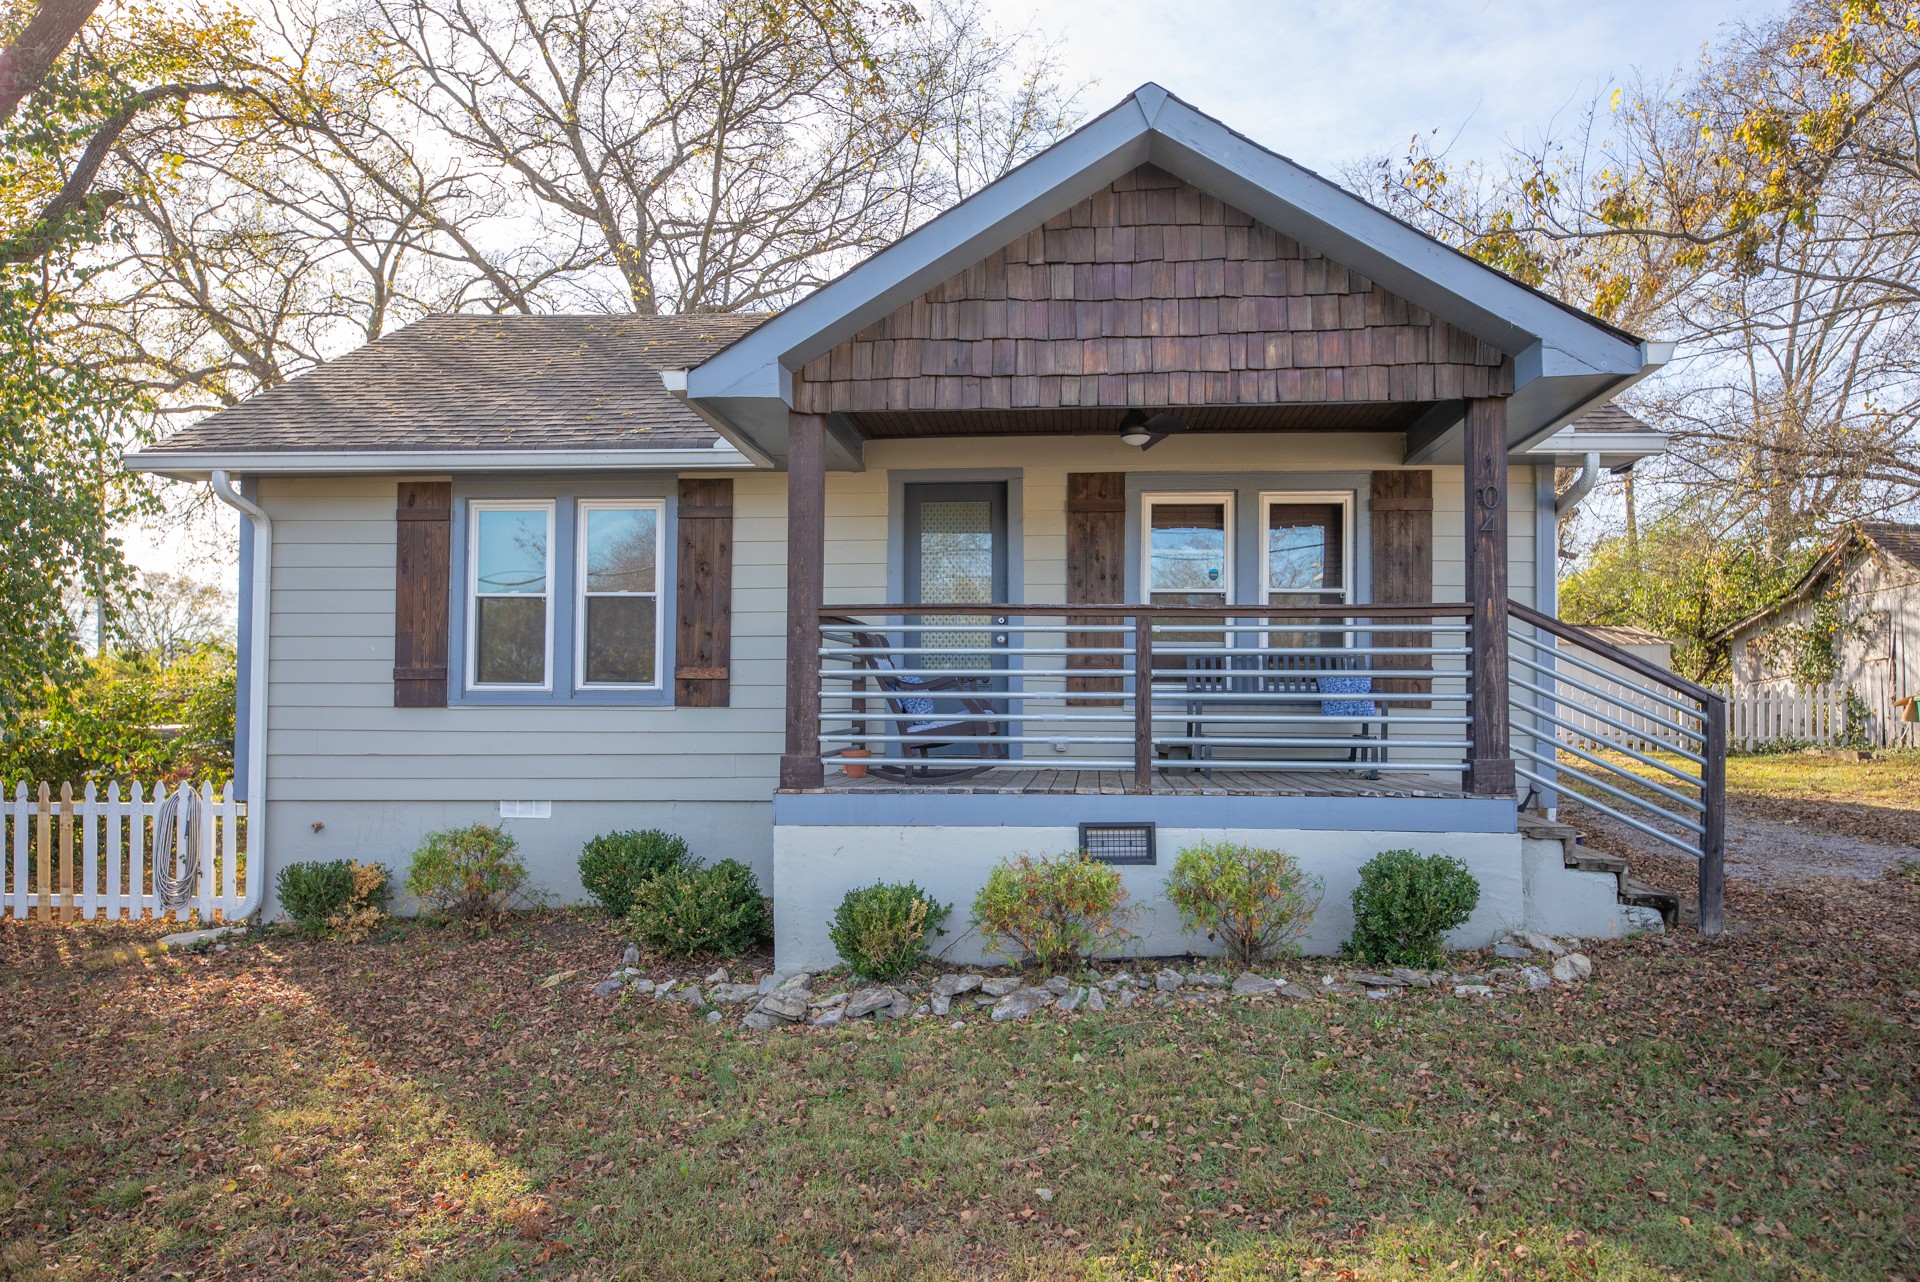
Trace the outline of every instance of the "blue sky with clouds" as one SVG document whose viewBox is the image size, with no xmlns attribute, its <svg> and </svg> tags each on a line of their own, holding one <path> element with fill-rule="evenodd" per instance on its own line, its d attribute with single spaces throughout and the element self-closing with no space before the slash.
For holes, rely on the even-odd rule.
<svg viewBox="0 0 1920 1282">
<path fill-rule="evenodd" d="M 1220 0 L 985 0 L 985 8 L 1004 29 L 1028 29 L 1058 38 L 1067 81 L 1092 83 L 1081 104 L 1095 113 L 1150 79 L 1275 151 L 1332 176 L 1345 162 L 1383 151 L 1402 152 L 1413 133 L 1437 130 L 1456 158 L 1497 159 L 1504 141 L 1533 139 L 1559 119 L 1570 127 L 1590 101 L 1636 69 L 1659 76 L 1694 62 L 1730 19 L 1763 19 L 1783 7 L 1768 0 Z"/>
</svg>

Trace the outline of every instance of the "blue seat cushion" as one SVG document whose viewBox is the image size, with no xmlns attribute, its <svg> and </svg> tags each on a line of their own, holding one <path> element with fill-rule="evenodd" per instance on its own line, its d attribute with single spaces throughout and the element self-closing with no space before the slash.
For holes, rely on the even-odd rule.
<svg viewBox="0 0 1920 1282">
<path fill-rule="evenodd" d="M 1321 694 L 1351 695 L 1371 693 L 1373 679 L 1369 676 L 1321 675 L 1316 680 Z M 1380 715 L 1377 703 L 1370 699 L 1321 699 L 1322 715 L 1332 717 L 1368 717 Z"/>
</svg>

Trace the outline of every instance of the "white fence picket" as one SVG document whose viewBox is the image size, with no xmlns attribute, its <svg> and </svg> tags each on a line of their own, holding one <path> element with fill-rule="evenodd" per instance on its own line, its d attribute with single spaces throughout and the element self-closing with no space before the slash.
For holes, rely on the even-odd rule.
<svg viewBox="0 0 1920 1282">
<path fill-rule="evenodd" d="M 61 802 L 49 804 L 50 786 L 31 788 L 21 780 L 10 798 L 0 795 L 0 915 L 10 912 L 17 920 L 35 914 L 47 920 L 139 919 L 154 916 L 236 919 L 246 887 L 239 828 L 246 810 L 227 785 L 179 783 L 175 794 L 197 797 L 202 820 L 194 841 L 199 873 L 189 903 L 163 910 L 152 884 L 156 873 L 179 874 L 175 853 L 186 838 L 187 802 L 180 802 L 172 830 L 155 830 L 169 790 L 157 783 L 149 794 L 138 780 L 123 793 L 117 780 L 102 791 L 89 781 L 76 799 L 70 787 L 60 789 Z"/>
<path fill-rule="evenodd" d="M 1857 730 L 1860 745 L 1878 749 L 1911 746 L 1915 741 L 1914 724 L 1901 722 L 1891 702 L 1894 693 L 1885 673 L 1871 669 L 1850 686 L 1839 683 L 1803 686 L 1779 680 L 1728 689 L 1730 746 L 1747 752 L 1777 745 L 1850 746 Z M 1865 712 L 1857 728 L 1849 723 L 1848 698 L 1850 690 Z"/>
</svg>

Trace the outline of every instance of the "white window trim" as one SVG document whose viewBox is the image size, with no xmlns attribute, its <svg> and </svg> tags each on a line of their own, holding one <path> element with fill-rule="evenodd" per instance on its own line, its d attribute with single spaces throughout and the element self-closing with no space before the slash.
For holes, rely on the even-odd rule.
<svg viewBox="0 0 1920 1282">
<path fill-rule="evenodd" d="M 1354 495 L 1349 491 L 1264 491 L 1259 496 L 1259 579 L 1261 603 L 1265 604 L 1271 593 L 1271 550 L 1270 531 L 1271 509 L 1273 505 L 1312 504 L 1328 503 L 1340 507 L 1342 580 L 1339 590 L 1343 605 L 1354 605 Z"/>
<path fill-rule="evenodd" d="M 576 692 L 617 690 L 658 691 L 664 688 L 664 640 L 666 624 L 661 607 L 661 549 L 667 534 L 666 502 L 657 498 L 582 498 L 575 501 L 573 608 L 574 612 L 573 687 Z M 646 683 L 589 682 L 585 679 L 587 634 L 586 605 L 590 596 L 647 598 L 653 600 L 655 613 L 654 681 Z M 588 592 L 588 513 L 598 510 L 650 510 L 656 514 L 656 540 L 653 588 L 647 592 Z"/>
<path fill-rule="evenodd" d="M 1158 491 L 1142 493 L 1140 507 L 1140 605 L 1152 604 L 1152 513 L 1155 506 L 1218 503 L 1223 507 L 1224 530 L 1222 603 L 1229 606 L 1237 604 L 1235 586 L 1237 575 L 1236 520 L 1234 507 L 1236 495 L 1233 491 Z"/>
<path fill-rule="evenodd" d="M 554 655 L 554 600 L 557 588 L 554 552 L 557 503 L 553 500 L 471 499 L 468 503 L 468 539 L 465 593 L 466 644 L 464 689 L 478 692 L 551 691 L 553 687 Z M 478 591 L 479 563 L 480 513 L 487 511 L 542 511 L 546 519 L 546 565 L 544 667 L 541 683 L 484 683 L 477 680 L 478 607 L 482 594 Z M 486 596 L 528 595 L 490 593 Z"/>
</svg>

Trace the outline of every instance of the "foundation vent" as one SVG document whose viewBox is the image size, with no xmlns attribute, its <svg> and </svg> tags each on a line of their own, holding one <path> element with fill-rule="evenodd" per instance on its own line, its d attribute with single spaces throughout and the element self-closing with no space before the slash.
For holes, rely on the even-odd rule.
<svg viewBox="0 0 1920 1282">
<path fill-rule="evenodd" d="M 1080 846 L 1090 857 L 1104 863 L 1123 865 L 1153 865 L 1156 861 L 1155 825 L 1151 823 L 1131 824 L 1097 823 L 1081 823 L 1079 827 Z"/>
</svg>

